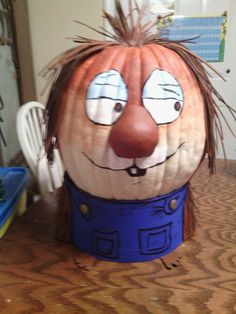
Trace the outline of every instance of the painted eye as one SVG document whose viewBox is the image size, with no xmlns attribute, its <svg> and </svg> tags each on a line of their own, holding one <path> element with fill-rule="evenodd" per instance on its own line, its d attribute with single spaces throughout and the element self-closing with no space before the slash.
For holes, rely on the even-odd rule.
<svg viewBox="0 0 236 314">
<path fill-rule="evenodd" d="M 181 106 L 180 102 L 176 102 L 174 106 L 174 107 L 176 111 L 180 111 L 181 110 Z"/>
<path fill-rule="evenodd" d="M 117 102 L 114 107 L 114 110 L 117 112 L 122 112 L 123 111 L 123 107 L 121 103 L 119 102 Z"/>
<path fill-rule="evenodd" d="M 123 79 L 118 71 L 114 70 L 109 70 L 98 75 L 93 79 L 88 88 L 85 107 L 89 119 L 96 123 L 104 125 L 111 125 L 117 121 L 117 120 L 122 114 L 126 106 L 128 97 L 127 87 Z"/>
<path fill-rule="evenodd" d="M 150 76 L 146 82 L 143 88 L 142 98 L 144 107 L 147 109 L 157 124 L 165 124 L 170 123 L 176 120 L 179 116 L 183 108 L 183 93 L 179 83 L 171 74 L 163 70 L 155 69 Z"/>
</svg>

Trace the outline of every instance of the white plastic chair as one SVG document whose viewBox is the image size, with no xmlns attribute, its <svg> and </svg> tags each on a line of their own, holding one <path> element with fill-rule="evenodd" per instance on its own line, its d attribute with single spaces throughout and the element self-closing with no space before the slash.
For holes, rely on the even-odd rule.
<svg viewBox="0 0 236 314">
<path fill-rule="evenodd" d="M 49 165 L 44 147 L 44 143 L 46 128 L 43 117 L 45 106 L 38 102 L 32 101 L 21 106 L 18 111 L 16 120 L 17 128 L 17 133 L 20 145 L 25 158 L 29 166 L 39 185 L 40 194 L 43 196 L 57 188 L 62 187 L 64 170 L 59 151 L 54 148 L 54 162 Z"/>
</svg>

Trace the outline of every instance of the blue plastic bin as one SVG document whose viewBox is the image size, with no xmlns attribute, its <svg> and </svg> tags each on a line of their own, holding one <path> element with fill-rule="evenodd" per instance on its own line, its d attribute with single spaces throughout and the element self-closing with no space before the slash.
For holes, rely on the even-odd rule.
<svg viewBox="0 0 236 314">
<path fill-rule="evenodd" d="M 0 167 L 0 175 L 3 179 L 3 187 L 4 189 L 3 198 L 0 202 L 0 238 L 2 238 L 8 229 L 12 222 L 16 214 L 22 214 L 26 209 L 26 187 L 29 181 L 29 169 L 22 167 Z"/>
</svg>

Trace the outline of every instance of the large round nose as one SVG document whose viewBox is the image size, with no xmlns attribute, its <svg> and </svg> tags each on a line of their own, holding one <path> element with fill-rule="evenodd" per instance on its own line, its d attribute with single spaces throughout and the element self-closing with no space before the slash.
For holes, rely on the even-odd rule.
<svg viewBox="0 0 236 314">
<path fill-rule="evenodd" d="M 112 128 L 110 135 L 109 142 L 111 146 L 114 151 L 119 157 L 130 158 L 137 158 L 146 157 L 152 154 L 158 142 L 159 138 L 158 126 L 156 124 L 144 107 L 137 105 L 129 105 L 126 109 L 122 116 Z"/>
</svg>

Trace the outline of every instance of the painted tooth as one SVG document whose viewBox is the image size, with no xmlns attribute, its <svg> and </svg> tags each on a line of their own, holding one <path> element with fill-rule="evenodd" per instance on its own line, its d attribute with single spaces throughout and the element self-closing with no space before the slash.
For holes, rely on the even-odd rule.
<svg viewBox="0 0 236 314">
<path fill-rule="evenodd" d="M 137 168 L 131 168 L 130 170 L 132 174 L 137 174 L 138 170 L 137 172 Z"/>
</svg>

